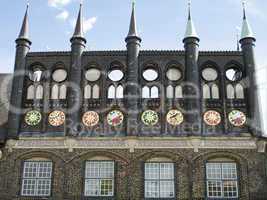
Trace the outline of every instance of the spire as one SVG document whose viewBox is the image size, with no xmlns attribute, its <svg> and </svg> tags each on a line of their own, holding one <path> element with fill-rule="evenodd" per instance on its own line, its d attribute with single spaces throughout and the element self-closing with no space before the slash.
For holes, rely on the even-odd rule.
<svg viewBox="0 0 267 200">
<path fill-rule="evenodd" d="M 188 0 L 188 18 L 186 30 L 184 39 L 185 37 L 185 39 L 188 38 L 198 38 L 198 36 L 195 28 L 194 23 L 191 17 L 191 2 L 192 1 Z"/>
<path fill-rule="evenodd" d="M 135 1 L 133 1 L 132 6 L 132 11 L 130 25 L 128 34 L 126 39 L 133 37 L 135 37 L 139 38 L 137 31 L 136 23 L 135 12 Z"/>
<path fill-rule="evenodd" d="M 72 40 L 76 38 L 78 38 L 84 40 L 86 43 L 86 39 L 84 38 L 83 27 L 83 21 L 82 6 L 83 5 L 81 0 L 80 5 L 79 12 L 76 24 L 74 33 L 71 39 Z"/>
<path fill-rule="evenodd" d="M 27 3 L 27 5 L 25 15 L 24 17 L 22 26 L 19 34 L 18 39 L 22 39 L 30 41 L 29 38 L 29 22 L 28 17 L 29 3 Z"/>
<path fill-rule="evenodd" d="M 253 38 L 255 39 L 250 25 L 247 19 L 246 14 L 246 8 L 245 1 L 242 2 L 243 6 L 243 21 L 241 35 L 241 40 L 247 38 Z"/>
</svg>

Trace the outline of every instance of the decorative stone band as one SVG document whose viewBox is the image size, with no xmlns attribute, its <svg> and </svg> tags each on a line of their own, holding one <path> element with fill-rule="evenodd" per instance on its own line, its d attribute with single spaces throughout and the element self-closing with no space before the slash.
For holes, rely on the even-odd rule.
<svg viewBox="0 0 267 200">
<path fill-rule="evenodd" d="M 260 152 L 264 152 L 267 141 L 254 138 L 250 137 L 237 137 L 233 138 L 229 137 L 201 137 L 167 138 L 160 138 L 154 137 L 150 138 L 136 137 L 118 137 L 114 138 L 41 138 L 21 138 L 18 140 L 8 140 L 5 147 L 12 153 L 12 149 L 68 149 L 71 153 L 75 149 L 129 149 L 130 152 L 134 152 L 135 149 L 193 149 L 196 153 L 200 149 L 254 149 Z"/>
</svg>

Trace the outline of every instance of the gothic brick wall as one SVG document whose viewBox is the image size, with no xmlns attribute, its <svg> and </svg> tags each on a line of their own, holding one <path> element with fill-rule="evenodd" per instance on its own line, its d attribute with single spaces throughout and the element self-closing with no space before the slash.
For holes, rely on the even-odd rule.
<svg viewBox="0 0 267 200">
<path fill-rule="evenodd" d="M 0 200 L 33 200 L 38 199 L 61 200 L 76 200 L 85 199 L 83 196 L 83 178 L 85 161 L 96 156 L 104 156 L 114 160 L 116 164 L 115 191 L 116 200 L 140 200 L 144 199 L 143 168 L 143 163 L 152 158 L 164 157 L 170 159 L 175 163 L 176 185 L 176 200 L 202 199 L 206 199 L 205 170 L 205 164 L 209 159 L 220 158 L 226 158 L 231 159 L 237 163 L 239 180 L 240 200 L 262 200 L 267 199 L 267 189 L 266 162 L 267 156 L 263 153 L 259 153 L 255 150 L 235 150 L 231 149 L 227 150 L 202 150 L 197 153 L 190 149 L 136 150 L 133 154 L 126 150 L 103 150 L 90 150 L 82 149 L 71 152 L 67 150 L 53 149 L 41 150 L 23 149 L 14 149 L 9 153 L 7 149 L 3 149 L 3 157 L 0 161 Z M 20 192 L 20 185 L 22 166 L 23 161 L 32 158 L 47 158 L 52 160 L 54 164 L 52 195 L 50 198 L 24 198 L 19 196 Z M 102 200 L 106 198 L 100 198 Z"/>
</svg>

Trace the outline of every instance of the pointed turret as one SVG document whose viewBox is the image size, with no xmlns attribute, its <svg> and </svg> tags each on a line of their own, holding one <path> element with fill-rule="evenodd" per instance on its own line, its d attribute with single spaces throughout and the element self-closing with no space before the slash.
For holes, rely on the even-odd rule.
<svg viewBox="0 0 267 200">
<path fill-rule="evenodd" d="M 72 124 L 67 124 L 67 126 L 72 128 L 67 129 L 67 136 L 73 136 L 77 135 L 79 131 L 79 127 L 78 126 L 80 123 L 80 115 L 82 103 L 82 95 L 80 90 L 82 79 L 82 63 L 83 53 L 85 49 L 86 45 L 86 40 L 84 36 L 83 29 L 82 3 L 80 3 L 79 13 L 78 16 L 74 33 L 70 41 L 71 41 L 71 64 L 69 81 L 73 84 L 77 84 L 77 87 L 69 87 L 68 92 L 68 109 L 74 111 L 71 113 L 67 114 L 67 118 L 69 123 L 71 123 Z"/>
<path fill-rule="evenodd" d="M 133 1 L 132 7 L 132 11 L 130 25 L 129 32 L 125 40 L 127 45 L 127 83 L 125 91 L 125 96 L 126 98 L 128 115 L 127 122 L 127 135 L 132 135 L 130 136 L 137 135 L 139 132 L 139 128 L 137 124 L 139 114 L 138 113 L 140 100 L 139 81 L 139 73 L 138 75 L 139 67 L 139 55 L 141 39 L 138 35 L 137 32 L 135 14 L 135 4 Z"/>
<path fill-rule="evenodd" d="M 191 16 L 191 3 L 189 0 L 188 5 L 188 19 L 187 23 L 186 30 L 184 38 L 186 39 L 187 38 L 198 38 L 198 36 L 195 28 L 194 23 Z"/>
<path fill-rule="evenodd" d="M 138 35 L 136 24 L 135 9 L 135 2 L 133 2 L 132 5 L 132 11 L 130 25 L 128 34 L 126 38 L 126 43 L 127 41 L 127 40 L 132 38 L 136 38 L 141 41 L 141 39 Z"/>
<path fill-rule="evenodd" d="M 21 29 L 18 37 L 17 40 L 27 40 L 30 44 L 29 33 L 29 23 L 28 16 L 29 4 L 27 4 L 26 10 L 23 21 Z"/>
<path fill-rule="evenodd" d="M 250 25 L 247 19 L 246 15 L 246 11 L 245 2 L 243 2 L 243 21 L 241 35 L 241 40 L 247 38 L 251 38 L 255 39 L 255 38 Z"/>
<path fill-rule="evenodd" d="M 201 115 L 199 111 L 201 110 L 201 99 L 199 94 L 201 94 L 200 90 L 199 77 L 200 77 L 199 72 L 198 62 L 199 52 L 199 39 L 196 33 L 194 25 L 191 16 L 191 3 L 189 0 L 188 5 L 188 18 L 187 27 L 184 40 L 183 40 L 185 52 L 185 82 L 187 83 L 184 87 L 184 97 L 186 100 L 185 110 L 186 110 L 188 114 L 185 117 L 186 122 L 189 124 L 196 124 L 195 128 L 189 127 L 184 130 L 186 134 L 201 135 Z"/>
<path fill-rule="evenodd" d="M 82 39 L 86 44 L 86 40 L 84 36 L 83 27 L 83 20 L 82 5 L 84 4 L 80 3 L 79 13 L 77 19 L 75 28 L 74 33 L 71 39 L 71 41 L 75 39 Z"/>
<path fill-rule="evenodd" d="M 259 99 L 259 95 L 257 86 L 256 75 L 256 68 L 254 52 L 254 48 L 256 39 L 253 34 L 247 19 L 246 13 L 245 2 L 243 2 L 243 23 L 240 42 L 243 56 L 244 70 L 245 70 L 244 74 L 248 76 L 243 78 L 247 81 L 248 107 L 248 116 L 250 120 L 250 122 L 248 125 L 249 131 L 254 135 L 260 135 L 263 133 L 262 130 L 261 117 Z"/>
<path fill-rule="evenodd" d="M 22 26 L 18 37 L 16 40 L 16 51 L 14 71 L 13 75 L 12 90 L 10 101 L 10 107 L 14 108 L 16 109 L 10 109 L 9 113 L 8 128 L 8 138 L 11 139 L 15 139 L 18 137 L 20 130 L 21 115 L 25 113 L 22 112 L 22 105 L 24 96 L 24 92 L 23 94 L 25 84 L 24 83 L 26 67 L 26 58 L 29 51 L 30 50 L 31 42 L 29 39 L 29 27 L 28 16 L 29 4 L 27 4 L 26 12 L 25 13 Z"/>
</svg>

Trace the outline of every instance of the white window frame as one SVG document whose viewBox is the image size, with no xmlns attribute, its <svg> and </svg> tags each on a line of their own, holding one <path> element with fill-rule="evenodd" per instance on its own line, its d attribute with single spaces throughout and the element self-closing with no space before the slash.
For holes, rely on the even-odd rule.
<svg viewBox="0 0 267 200">
<path fill-rule="evenodd" d="M 97 161 L 89 160 L 91 161 L 86 161 L 85 165 L 84 184 L 84 196 L 87 197 L 113 197 L 114 195 L 115 177 L 115 162 L 113 161 L 103 161 L 95 160 Z M 112 183 L 112 190 L 111 194 L 104 195 L 100 193 L 102 192 L 101 183 L 102 181 L 111 181 Z M 105 164 L 106 163 L 112 164 L 112 172 L 104 172 L 107 173 L 112 173 L 110 177 L 108 176 L 101 176 L 101 164 Z M 88 186 L 90 182 L 88 181 L 95 181 L 96 185 L 96 194 L 90 194 L 89 188 Z M 96 164 L 97 168 L 94 168 L 96 175 L 94 176 L 89 176 L 88 173 L 93 173 L 92 171 L 90 172 L 88 168 L 89 167 L 88 165 L 89 163 L 94 164 Z"/>
<path fill-rule="evenodd" d="M 233 162 L 207 162 L 206 165 L 206 186 L 207 196 L 208 198 L 217 199 L 238 199 L 239 197 L 239 192 L 238 177 L 238 173 L 237 164 Z M 235 188 L 236 188 L 236 195 L 231 197 L 228 195 L 229 196 L 225 196 L 224 186 L 226 182 L 231 182 L 233 183 Z M 222 189 L 219 191 L 210 191 L 209 188 L 209 183 L 215 183 L 221 187 L 220 189 Z M 231 170 L 230 175 L 231 173 L 232 177 L 225 177 L 225 175 L 229 175 L 229 173 L 224 173 L 223 174 L 223 169 L 228 170 L 228 172 Z M 211 196 L 210 193 L 211 192 L 215 193 L 217 192 L 221 194 L 222 195 L 215 195 Z M 232 168 L 223 168 L 228 165 L 234 165 L 234 167 Z M 217 165 L 217 168 L 209 168 L 209 165 Z M 214 176 L 215 174 L 217 177 L 212 176 L 209 172 L 211 172 L 212 171 Z M 234 192 L 235 192 L 235 191 L 231 191 Z M 217 169 L 217 173 L 216 171 Z"/>
<path fill-rule="evenodd" d="M 175 167 L 174 163 L 170 162 L 148 162 L 144 163 L 144 195 L 145 199 L 175 199 L 176 195 L 175 186 Z M 161 186 L 162 187 L 164 182 L 167 183 L 171 183 L 171 185 L 170 187 L 173 193 L 173 197 L 162 196 L 161 190 Z M 169 178 L 163 178 L 162 175 L 162 170 L 161 165 L 165 165 L 166 164 L 171 164 L 172 168 L 172 170 L 169 175 L 171 177 Z M 146 167 L 149 165 L 154 165 L 158 167 L 157 171 L 159 172 L 155 174 L 154 175 L 158 174 L 156 175 L 159 177 L 155 178 L 151 177 L 146 177 L 149 175 L 148 171 L 146 171 L 150 169 Z M 151 184 L 152 182 L 156 183 L 157 187 L 155 191 L 153 191 L 159 195 L 156 196 L 147 196 L 147 190 L 151 185 L 147 184 L 150 182 Z M 156 167 L 155 169 L 154 167 L 154 173 L 155 171 Z M 150 174 L 151 176 L 151 171 Z"/>
<path fill-rule="evenodd" d="M 42 197 L 46 197 L 51 196 L 52 181 L 53 169 L 53 165 L 52 161 L 24 161 L 23 165 L 23 169 L 21 185 L 21 196 L 27 196 Z M 47 189 L 41 188 L 43 189 L 37 188 L 41 186 L 39 184 L 43 181 L 47 181 L 45 185 L 49 188 L 48 189 L 46 188 Z M 32 182 L 32 188 L 28 189 L 23 188 L 28 186 L 30 185 L 25 183 L 28 182 Z M 47 168 L 41 167 L 41 165 L 46 163 L 50 165 L 45 167 Z M 45 193 L 40 192 L 43 191 L 45 190 L 49 191 Z M 32 167 L 34 166 L 29 166 L 31 164 L 36 166 Z M 45 168 L 48 171 L 44 171 Z M 35 175 L 33 174 L 35 171 Z"/>
</svg>

